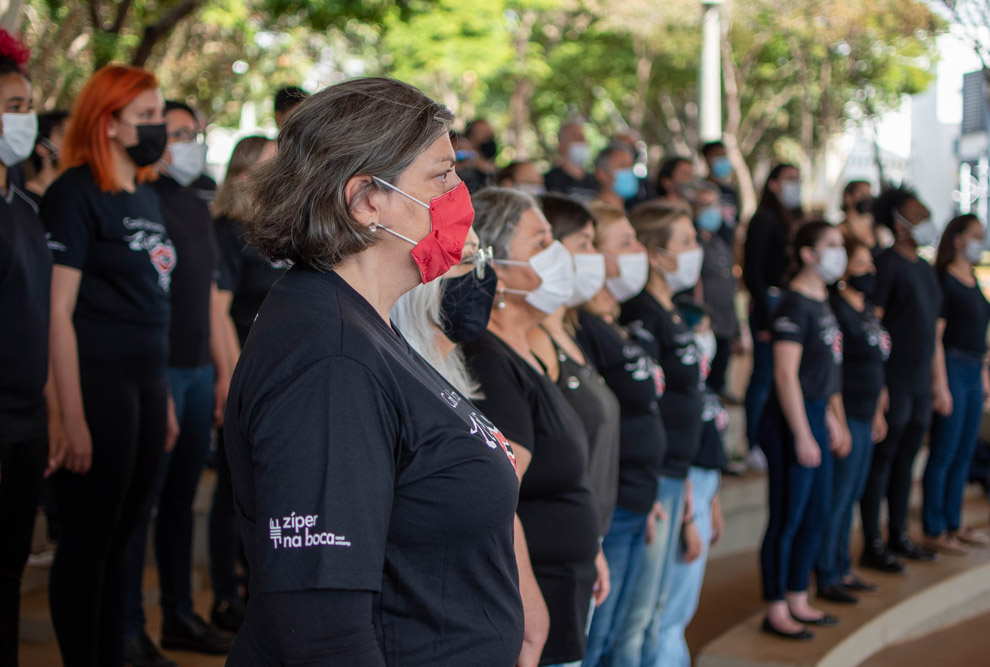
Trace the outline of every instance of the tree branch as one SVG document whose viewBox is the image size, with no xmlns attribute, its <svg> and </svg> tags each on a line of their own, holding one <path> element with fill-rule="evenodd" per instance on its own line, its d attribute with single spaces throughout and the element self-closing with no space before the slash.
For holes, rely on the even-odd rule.
<svg viewBox="0 0 990 667">
<path fill-rule="evenodd" d="M 119 34 L 126 20 L 126 17 L 133 0 L 122 0 L 118 7 L 115 19 L 111 28 L 109 31 L 114 34 Z"/>
<path fill-rule="evenodd" d="M 202 4 L 204 0 L 183 0 L 162 15 L 159 20 L 145 28 L 143 37 L 131 61 L 132 65 L 140 67 L 144 65 L 157 42 L 171 31 L 179 21 L 194 11 Z"/>
<path fill-rule="evenodd" d="M 103 26 L 102 21 L 99 15 L 99 0 L 89 0 L 88 6 L 91 20 L 94 30 L 103 31 Z"/>
</svg>

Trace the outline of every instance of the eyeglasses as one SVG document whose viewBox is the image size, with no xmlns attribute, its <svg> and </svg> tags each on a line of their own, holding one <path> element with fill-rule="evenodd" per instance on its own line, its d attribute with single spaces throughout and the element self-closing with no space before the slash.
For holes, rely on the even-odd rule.
<svg viewBox="0 0 990 667">
<path fill-rule="evenodd" d="M 186 128 L 182 128 L 167 134 L 168 140 L 179 143 L 203 143 L 204 138 L 202 133 L 192 129 Z"/>
<path fill-rule="evenodd" d="M 486 267 L 493 264 L 493 251 L 491 246 L 484 248 L 480 248 L 471 254 L 464 254 L 460 263 L 465 264 L 470 263 L 474 265 L 474 269 L 475 276 L 479 279 L 483 279 L 485 276 Z"/>
</svg>

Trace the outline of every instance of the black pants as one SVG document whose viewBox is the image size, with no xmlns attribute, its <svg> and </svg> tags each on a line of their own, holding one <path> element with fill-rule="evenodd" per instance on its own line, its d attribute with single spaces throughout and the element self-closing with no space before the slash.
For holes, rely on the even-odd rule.
<svg viewBox="0 0 990 667">
<path fill-rule="evenodd" d="M 888 429 L 887 437 L 875 446 L 871 467 L 861 504 L 861 514 L 864 537 L 867 544 L 881 537 L 879 518 L 882 500 L 886 496 L 888 504 L 889 526 L 889 537 L 894 537 L 907 530 L 908 512 L 914 462 L 930 423 L 932 406 L 932 398 L 929 390 L 910 392 L 900 390 L 892 386 L 890 390 L 890 406 L 887 413 Z"/>
<path fill-rule="evenodd" d="M 732 339 L 728 338 L 716 337 L 717 346 L 715 355 L 711 362 L 711 367 L 709 375 L 707 379 L 707 386 L 716 394 L 721 394 L 725 385 L 727 371 L 732 352 Z"/>
<path fill-rule="evenodd" d="M 92 467 L 85 476 L 62 470 L 55 477 L 56 496 L 63 522 L 62 533 L 51 572 L 50 603 L 53 623 L 65 666 L 118 666 L 124 663 L 123 646 L 128 542 L 151 493 L 162 457 L 166 427 L 167 382 L 163 368 L 161 377 L 141 382 L 80 362 L 80 376 L 85 415 L 93 443 Z"/>
<path fill-rule="evenodd" d="M 42 479 L 48 456 L 48 439 L 42 438 L 23 442 L 0 444 L 0 525 L 4 534 L 0 542 L 0 665 L 16 666 L 18 662 L 18 645 L 21 578 L 30 550 Z"/>
<path fill-rule="evenodd" d="M 217 434 L 217 445 L 215 461 L 217 479 L 209 519 L 209 549 L 210 571 L 215 603 L 239 601 L 242 597 L 239 591 L 240 580 L 237 575 L 236 568 L 242 552 L 241 540 L 234 506 L 231 474 L 223 442 L 223 432 L 221 427 Z"/>
</svg>

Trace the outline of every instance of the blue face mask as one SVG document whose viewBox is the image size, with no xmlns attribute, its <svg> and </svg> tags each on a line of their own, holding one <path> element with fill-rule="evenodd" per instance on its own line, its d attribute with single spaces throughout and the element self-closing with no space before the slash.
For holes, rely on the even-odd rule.
<svg viewBox="0 0 990 667">
<path fill-rule="evenodd" d="M 721 208 L 717 206 L 712 206 L 702 209 L 699 214 L 697 222 L 699 229 L 713 234 L 719 230 L 723 223 Z"/>
<path fill-rule="evenodd" d="M 619 169 L 614 174 L 615 180 L 611 187 L 615 193 L 624 200 L 632 199 L 639 191 L 639 181 L 635 174 L 634 169 Z"/>
<path fill-rule="evenodd" d="M 733 168 L 729 159 L 725 156 L 719 156 L 713 160 L 711 170 L 712 176 L 716 179 L 722 181 L 727 180 L 733 174 Z"/>
</svg>

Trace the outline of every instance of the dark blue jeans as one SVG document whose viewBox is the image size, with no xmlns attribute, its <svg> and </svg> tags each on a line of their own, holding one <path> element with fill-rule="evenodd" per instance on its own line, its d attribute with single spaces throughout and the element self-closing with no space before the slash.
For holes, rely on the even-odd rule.
<svg viewBox="0 0 990 667">
<path fill-rule="evenodd" d="M 948 417 L 935 416 L 931 429 L 930 451 L 923 479 L 923 524 L 926 535 L 936 537 L 947 530 L 955 531 L 960 528 L 962 500 L 970 466 L 978 440 L 983 411 L 982 363 L 979 359 L 947 350 L 945 360 L 949 389 L 952 396 L 952 412 Z"/>
<path fill-rule="evenodd" d="M 771 341 L 757 341 L 758 331 L 770 331 L 772 322 L 759 322 L 754 310 L 750 308 L 749 325 L 753 342 L 753 369 L 744 400 L 744 407 L 746 418 L 746 434 L 750 449 L 760 444 L 759 437 L 762 412 L 771 392 L 773 381 L 773 358 Z M 781 298 L 780 289 L 771 287 L 766 296 L 772 315 Z"/>
<path fill-rule="evenodd" d="M 807 590 L 812 566 L 818 553 L 822 534 L 831 505 L 832 463 L 825 421 L 826 399 L 805 402 L 806 413 L 813 434 L 821 450 L 821 464 L 815 468 L 802 467 L 797 461 L 792 433 L 777 403 L 766 406 L 760 431 L 760 442 L 768 462 L 769 520 L 761 551 L 761 565 L 764 601 L 771 602 L 785 600 L 785 592 L 802 592 Z"/>
<path fill-rule="evenodd" d="M 848 418 L 848 426 L 852 439 L 852 448 L 847 458 L 833 460 L 832 512 L 827 519 L 815 568 L 818 589 L 836 585 L 851 571 L 850 534 L 854 507 L 862 496 L 871 465 L 873 450 L 872 425 L 870 421 Z"/>
<path fill-rule="evenodd" d="M 213 418 L 214 396 L 214 371 L 211 365 L 194 368 L 168 368 L 169 384 L 181 433 L 173 450 L 165 455 L 156 488 L 128 545 L 128 588 L 126 637 L 134 637 L 145 631 L 145 619 L 142 603 L 141 586 L 145 557 L 147 535 L 153 507 L 157 505 L 154 535 L 154 546 L 159 575 L 163 617 L 167 619 L 192 614 L 191 581 L 193 518 L 192 505 L 209 446 Z"/>
</svg>

